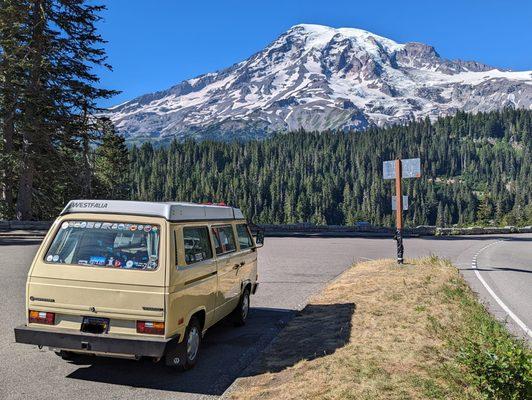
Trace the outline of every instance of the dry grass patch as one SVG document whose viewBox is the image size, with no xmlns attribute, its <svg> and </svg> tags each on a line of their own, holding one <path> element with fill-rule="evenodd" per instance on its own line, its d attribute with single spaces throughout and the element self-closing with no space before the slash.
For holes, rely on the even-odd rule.
<svg viewBox="0 0 532 400">
<path fill-rule="evenodd" d="M 266 350 L 263 357 L 255 363 L 227 397 L 234 399 L 483 399 L 482 388 L 475 382 L 464 362 L 459 362 L 459 349 L 452 344 L 454 337 L 461 338 L 476 327 L 471 326 L 471 306 L 466 300 L 476 301 L 455 268 L 446 261 L 431 257 L 400 267 L 388 260 L 357 264 L 310 301 L 309 305 L 295 317 Z M 482 306 L 473 312 L 486 313 Z"/>
</svg>

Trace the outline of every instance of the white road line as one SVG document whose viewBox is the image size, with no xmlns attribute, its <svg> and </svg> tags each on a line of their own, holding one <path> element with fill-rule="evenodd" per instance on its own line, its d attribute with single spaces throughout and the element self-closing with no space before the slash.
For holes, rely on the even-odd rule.
<svg viewBox="0 0 532 400">
<path fill-rule="evenodd" d="M 504 302 L 500 299 L 486 282 L 481 275 L 477 268 L 477 259 L 480 253 L 489 247 L 504 241 L 506 240 L 499 240 L 497 241 L 485 246 L 479 250 L 477 252 L 474 256 L 472 262 L 472 267 L 477 277 L 489 293 L 493 298 L 499 305 L 514 321 L 528 336 L 532 338 L 532 330 L 526 326 L 526 324 L 514 314 Z"/>
</svg>

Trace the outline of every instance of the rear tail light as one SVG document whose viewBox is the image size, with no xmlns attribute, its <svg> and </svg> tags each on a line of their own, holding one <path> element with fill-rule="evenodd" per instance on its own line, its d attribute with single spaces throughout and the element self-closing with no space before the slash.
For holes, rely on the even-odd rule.
<svg viewBox="0 0 532 400">
<path fill-rule="evenodd" d="M 165 326 L 164 322 L 157 322 L 141 321 L 137 321 L 137 333 L 162 335 L 164 334 Z"/>
<path fill-rule="evenodd" d="M 29 313 L 29 323 L 38 323 L 43 324 L 54 325 L 55 323 L 55 313 L 30 310 Z"/>
</svg>

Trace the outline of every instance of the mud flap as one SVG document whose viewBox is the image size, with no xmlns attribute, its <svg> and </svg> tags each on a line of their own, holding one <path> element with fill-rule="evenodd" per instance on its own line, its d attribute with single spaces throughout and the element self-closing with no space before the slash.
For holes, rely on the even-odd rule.
<svg viewBox="0 0 532 400">
<path fill-rule="evenodd" d="M 183 369 L 185 365 L 186 359 L 186 355 L 185 340 L 180 344 L 177 340 L 173 340 L 167 344 L 165 353 L 164 358 L 165 364 L 166 366 L 178 369 Z"/>
</svg>

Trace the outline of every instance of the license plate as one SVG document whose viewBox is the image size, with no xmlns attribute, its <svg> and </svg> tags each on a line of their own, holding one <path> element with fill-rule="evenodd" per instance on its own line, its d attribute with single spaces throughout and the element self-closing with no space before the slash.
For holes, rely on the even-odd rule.
<svg viewBox="0 0 532 400">
<path fill-rule="evenodd" d="M 109 318 L 85 317 L 83 317 L 81 328 L 81 332 L 92 333 L 97 334 L 108 333 L 110 324 Z"/>
</svg>

